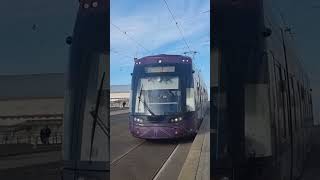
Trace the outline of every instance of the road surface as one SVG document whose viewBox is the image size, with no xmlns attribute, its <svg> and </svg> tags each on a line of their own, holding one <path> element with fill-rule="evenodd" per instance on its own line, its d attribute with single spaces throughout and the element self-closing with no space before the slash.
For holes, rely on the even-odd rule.
<svg viewBox="0 0 320 180">
<path fill-rule="evenodd" d="M 193 138 L 177 140 L 155 140 L 149 141 L 133 137 L 128 130 L 128 113 L 124 114 L 120 114 L 111 116 L 111 180 L 121 180 L 125 179 L 130 180 L 176 180 L 178 177 L 193 140 Z"/>
</svg>

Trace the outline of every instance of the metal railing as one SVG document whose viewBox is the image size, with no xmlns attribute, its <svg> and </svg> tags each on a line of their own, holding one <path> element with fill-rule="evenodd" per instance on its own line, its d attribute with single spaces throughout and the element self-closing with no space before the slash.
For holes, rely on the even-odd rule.
<svg viewBox="0 0 320 180">
<path fill-rule="evenodd" d="M 128 107 L 129 105 L 129 99 L 125 98 L 110 98 L 110 108 L 119 108 L 123 107 L 123 102 L 126 102 L 125 107 Z"/>
<path fill-rule="evenodd" d="M 22 136 L 16 136 L 12 137 L 4 138 L 0 141 L 0 144 L 35 144 L 39 145 L 40 144 L 45 144 L 41 141 L 41 137 L 39 136 L 26 136 L 28 137 Z M 63 141 L 63 135 L 56 135 L 54 136 L 50 136 L 48 140 L 49 142 L 49 144 L 61 144 Z"/>
<path fill-rule="evenodd" d="M 32 120 L 33 119 L 61 119 L 63 118 L 63 114 L 61 113 L 54 113 L 52 114 L 43 114 L 27 115 L 14 115 L 0 116 L 0 119 L 28 119 Z"/>
</svg>

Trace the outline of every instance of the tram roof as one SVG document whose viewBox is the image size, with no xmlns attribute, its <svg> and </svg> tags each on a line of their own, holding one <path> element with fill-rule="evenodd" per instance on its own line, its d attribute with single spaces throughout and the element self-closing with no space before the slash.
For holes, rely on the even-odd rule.
<svg viewBox="0 0 320 180">
<path fill-rule="evenodd" d="M 146 64 L 163 63 L 177 63 L 188 64 L 192 64 L 192 58 L 188 57 L 189 56 L 177 55 L 160 54 L 158 55 L 148 56 L 138 59 L 135 60 L 135 64 Z"/>
</svg>

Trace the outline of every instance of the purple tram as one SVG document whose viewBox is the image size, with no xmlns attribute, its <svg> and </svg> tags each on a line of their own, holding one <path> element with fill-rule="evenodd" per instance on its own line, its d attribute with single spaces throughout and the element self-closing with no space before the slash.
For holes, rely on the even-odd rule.
<svg viewBox="0 0 320 180">
<path fill-rule="evenodd" d="M 132 75 L 129 123 L 129 129 L 132 135 L 139 138 L 148 139 L 169 139 L 178 138 L 195 135 L 208 109 L 208 94 L 206 86 L 201 77 L 200 73 L 195 67 L 190 57 L 178 55 L 162 55 L 149 56 L 139 59 L 135 59 L 135 63 Z"/>
</svg>

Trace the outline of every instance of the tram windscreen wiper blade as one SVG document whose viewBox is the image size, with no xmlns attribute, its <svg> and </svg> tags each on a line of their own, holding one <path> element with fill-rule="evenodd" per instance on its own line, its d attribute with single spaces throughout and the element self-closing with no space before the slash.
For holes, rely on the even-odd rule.
<svg viewBox="0 0 320 180">
<path fill-rule="evenodd" d="M 141 102 L 143 102 L 145 108 L 149 111 L 152 116 L 156 116 L 155 115 L 151 109 L 150 109 L 148 105 L 145 101 L 145 99 Z M 141 89 L 140 90 L 138 99 L 139 99 L 138 105 L 138 109 L 139 109 L 141 100 L 143 85 L 141 85 Z"/>
<path fill-rule="evenodd" d="M 152 116 L 156 116 L 155 115 L 149 107 L 145 101 L 144 99 L 143 101 L 142 101 L 147 110 L 151 113 Z"/>
<path fill-rule="evenodd" d="M 140 109 L 140 105 L 142 93 L 143 85 L 141 85 L 141 86 L 138 98 L 139 99 L 138 104 L 138 112 Z"/>
<path fill-rule="evenodd" d="M 97 115 L 97 122 L 99 126 L 105 135 L 109 137 L 110 135 L 108 126 L 100 119 L 99 115 Z M 93 118 L 95 118 L 96 114 L 95 116 L 94 111 L 91 111 L 90 113 Z"/>
<path fill-rule="evenodd" d="M 101 81 L 100 86 L 98 92 L 96 103 L 95 109 L 94 116 L 93 124 L 91 132 L 91 136 L 90 153 L 90 160 L 91 162 L 92 150 L 92 149 L 94 137 L 96 126 L 97 121 L 98 117 L 99 108 L 100 104 L 100 99 L 103 86 L 105 76 L 105 72 L 104 71 Z"/>
</svg>

